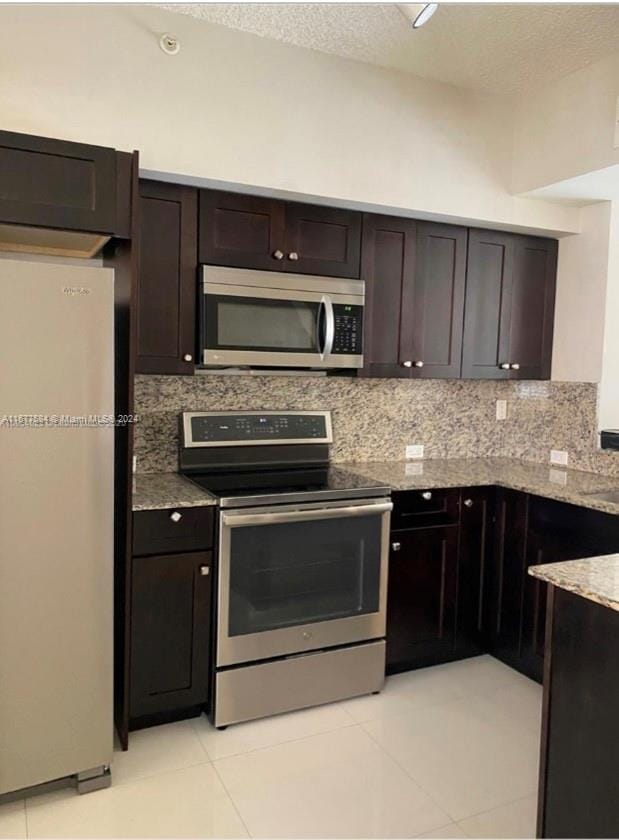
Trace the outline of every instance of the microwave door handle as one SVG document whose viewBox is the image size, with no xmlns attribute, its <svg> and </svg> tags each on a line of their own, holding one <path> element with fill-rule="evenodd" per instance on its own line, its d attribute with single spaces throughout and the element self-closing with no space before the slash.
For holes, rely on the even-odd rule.
<svg viewBox="0 0 619 840">
<path fill-rule="evenodd" d="M 322 354 L 321 354 L 323 358 L 331 355 L 335 338 L 335 320 L 333 302 L 329 296 L 324 296 L 323 301 L 326 321 L 325 332 L 325 342 Z"/>
</svg>

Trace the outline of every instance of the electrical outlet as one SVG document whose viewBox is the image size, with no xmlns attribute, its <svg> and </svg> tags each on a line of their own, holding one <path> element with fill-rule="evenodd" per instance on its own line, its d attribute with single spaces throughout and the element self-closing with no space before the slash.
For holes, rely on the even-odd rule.
<svg viewBox="0 0 619 840">
<path fill-rule="evenodd" d="M 405 464 L 405 476 L 414 476 L 423 475 L 424 469 L 424 465 L 420 462 L 415 463 Z"/>
<path fill-rule="evenodd" d="M 507 417 L 507 401 L 503 399 L 496 400 L 496 420 L 505 420 Z"/>
<path fill-rule="evenodd" d="M 614 129 L 614 148 L 619 148 L 619 97 L 617 97 L 616 104 L 615 124 Z"/>
<path fill-rule="evenodd" d="M 137 455 L 133 455 L 132 462 L 132 471 L 134 475 L 137 471 Z"/>
<path fill-rule="evenodd" d="M 561 450 L 550 450 L 550 463 L 555 465 L 562 466 L 567 466 L 568 462 L 568 452 Z"/>
<path fill-rule="evenodd" d="M 405 456 L 407 460 L 412 459 L 423 459 L 424 455 L 424 445 L 407 445 L 405 451 Z"/>
<path fill-rule="evenodd" d="M 564 470 L 560 470 L 552 468 L 550 468 L 549 473 L 549 481 L 558 485 L 563 486 L 567 486 L 567 474 Z"/>
</svg>

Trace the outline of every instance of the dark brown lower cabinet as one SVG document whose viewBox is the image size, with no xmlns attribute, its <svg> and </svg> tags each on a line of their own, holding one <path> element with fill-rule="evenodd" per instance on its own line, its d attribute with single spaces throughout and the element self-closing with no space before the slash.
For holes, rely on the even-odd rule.
<svg viewBox="0 0 619 840">
<path fill-rule="evenodd" d="M 526 558 L 528 506 L 529 498 L 526 494 L 501 488 L 496 491 L 494 546 L 491 570 L 488 577 L 490 605 L 488 617 L 488 633 L 492 653 L 499 659 L 512 667 L 520 669 L 523 596 Z"/>
<path fill-rule="evenodd" d="M 191 552 L 187 553 L 134 557 L 133 565 L 131 605 L 131 674 L 130 715 L 132 728 L 137 728 L 165 715 L 199 707 L 208 701 L 212 563 L 212 552 Z"/>
<path fill-rule="evenodd" d="M 458 525 L 448 525 L 391 532 L 387 618 L 387 673 L 394 673 L 454 658 L 455 641 L 458 548 Z"/>
<path fill-rule="evenodd" d="M 619 670 L 617 666 L 619 655 L 619 613 L 611 609 L 566 591 L 552 587 L 550 595 L 546 669 L 543 706 L 537 838 L 611 838 L 619 836 L 619 793 L 617 768 L 619 763 Z"/>
<path fill-rule="evenodd" d="M 493 487 L 477 487 L 462 490 L 458 561 L 458 572 L 456 652 L 463 657 L 480 654 L 486 650 L 486 631 L 489 606 L 488 602 L 486 580 L 492 557 L 494 502 L 495 493 Z"/>
</svg>

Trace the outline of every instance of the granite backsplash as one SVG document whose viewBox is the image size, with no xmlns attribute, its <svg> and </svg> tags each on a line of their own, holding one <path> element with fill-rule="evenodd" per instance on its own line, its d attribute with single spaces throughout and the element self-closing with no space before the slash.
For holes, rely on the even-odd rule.
<svg viewBox="0 0 619 840">
<path fill-rule="evenodd" d="M 349 377 L 201 375 L 193 376 L 135 376 L 135 410 L 140 419 L 135 428 L 135 450 L 138 472 L 147 473 L 176 470 L 178 457 L 178 414 L 184 410 L 332 410 L 335 437 L 331 455 L 334 462 L 403 460 L 406 444 L 424 444 L 426 458 L 444 458 L 498 456 L 513 457 L 547 463 L 551 448 L 569 451 L 569 467 L 619 476 L 619 454 L 597 450 L 597 385 L 589 383 L 472 381 L 468 380 L 431 380 L 359 379 Z M 507 399 L 507 420 L 496 421 L 496 399 Z"/>
</svg>

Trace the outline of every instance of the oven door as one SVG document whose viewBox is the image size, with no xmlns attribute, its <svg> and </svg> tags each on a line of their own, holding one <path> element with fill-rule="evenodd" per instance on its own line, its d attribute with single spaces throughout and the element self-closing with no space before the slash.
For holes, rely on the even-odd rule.
<svg viewBox="0 0 619 840">
<path fill-rule="evenodd" d="M 383 498 L 366 500 L 252 509 L 220 513 L 217 666 L 225 666 L 379 638 L 385 636 L 389 524 L 392 502 Z"/>
<path fill-rule="evenodd" d="M 327 367 L 334 338 L 335 324 L 332 301 L 329 295 L 318 292 L 231 285 L 204 282 L 203 290 L 202 331 L 203 365 Z"/>
</svg>

